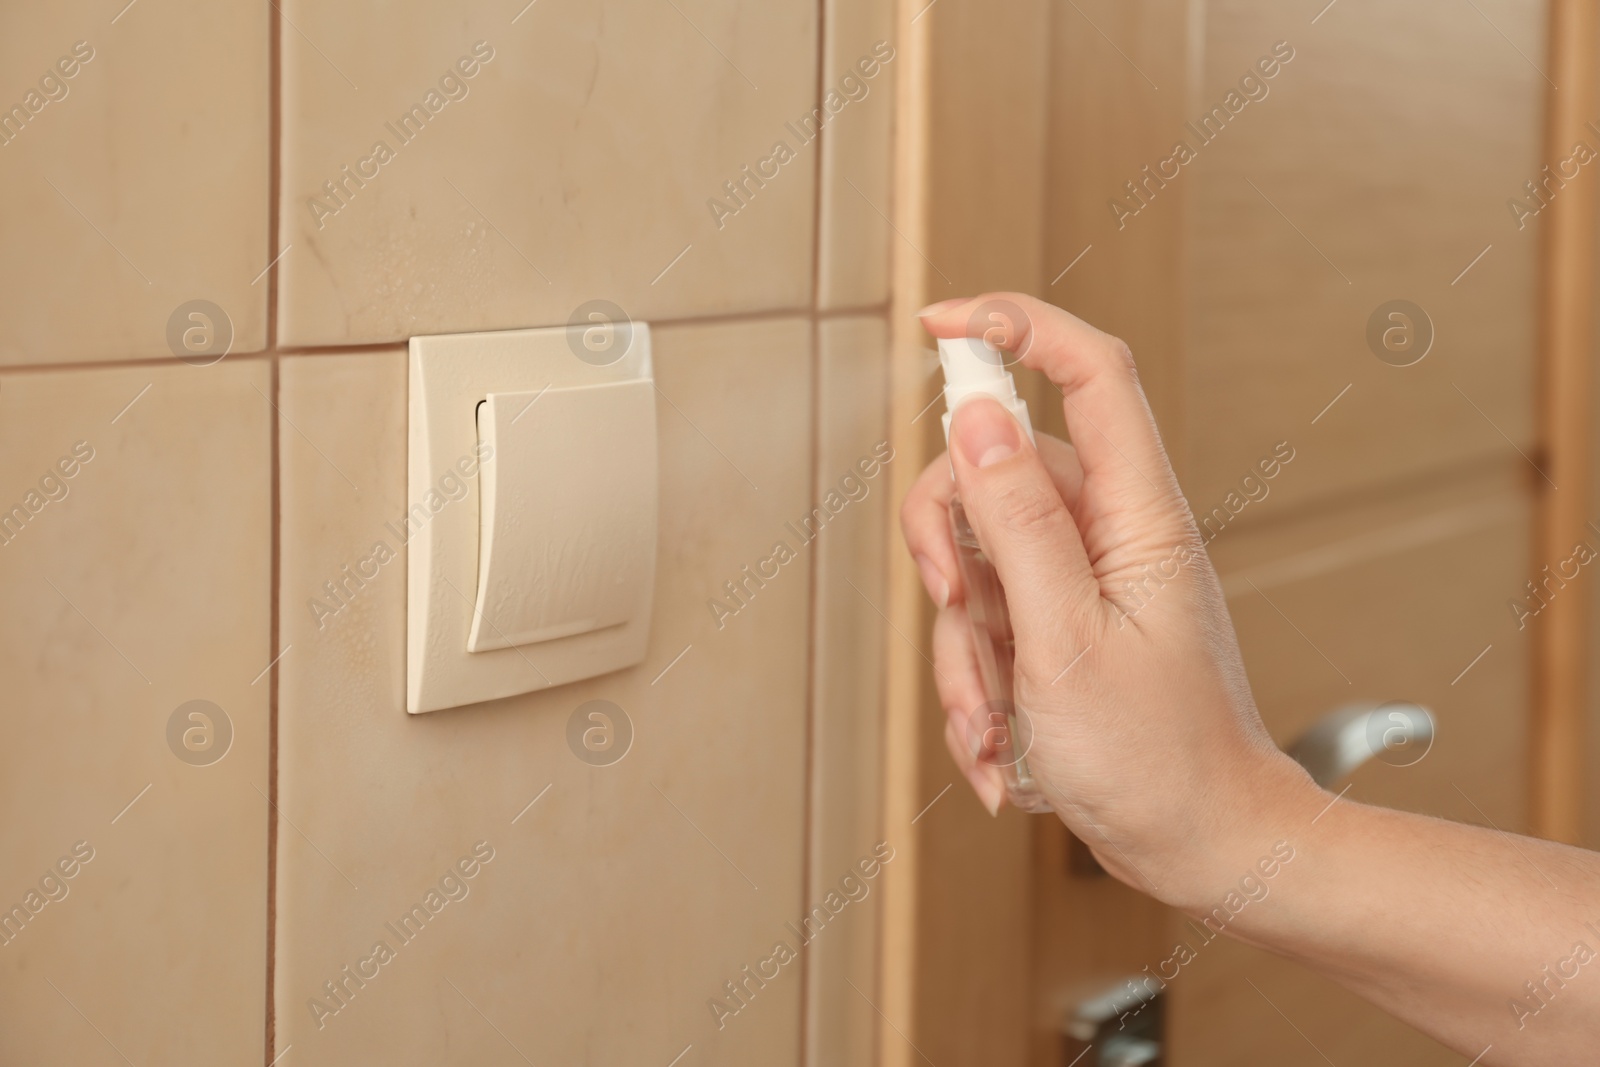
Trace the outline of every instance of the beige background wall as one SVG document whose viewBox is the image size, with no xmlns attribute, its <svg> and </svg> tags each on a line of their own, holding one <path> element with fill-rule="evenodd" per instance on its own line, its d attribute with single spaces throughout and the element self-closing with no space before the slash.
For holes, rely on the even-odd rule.
<svg viewBox="0 0 1600 1067">
<path fill-rule="evenodd" d="M 26 109 L 33 85 L 80 40 L 95 54 L 0 148 L 0 501 L 20 503 L 76 441 L 95 449 L 66 493 L 30 515 L 0 554 L 6 730 L 0 901 L 17 904 L 75 841 L 95 854 L 0 954 L 0 1060 L 825 1063 L 866 1062 L 877 1021 L 876 885 L 719 1031 L 707 1006 L 883 838 L 877 819 L 886 477 L 724 627 L 717 629 L 707 599 L 887 436 L 886 352 L 894 60 L 889 3 L 59 4 L 0 14 L 0 99 Z M 305 603 L 405 508 L 406 372 L 409 335 L 563 324 L 582 301 L 604 297 L 653 325 L 661 400 L 661 549 L 648 658 L 639 668 L 546 693 L 409 718 L 403 710 L 404 563 L 393 564 L 320 629 Z M 573 756 L 564 731 L 571 711 L 591 697 L 625 710 L 636 733 L 620 763 L 593 768 Z M 174 310 L 193 299 L 221 307 L 234 329 L 231 354 L 211 366 L 174 357 L 166 335 Z M 168 720 L 180 703 L 213 701 L 232 723 L 231 747 L 207 766 L 184 763 L 168 748 Z M 481 840 L 495 851 L 413 944 L 385 929 Z M 786 141 L 794 156 L 720 226 L 706 202 Z M 396 956 L 340 1004 L 323 988 L 384 938 Z M 818 140 L 802 145 L 792 126 L 831 97 L 836 111 Z M 422 130 L 403 142 L 387 127 L 421 102 Z"/>
</svg>

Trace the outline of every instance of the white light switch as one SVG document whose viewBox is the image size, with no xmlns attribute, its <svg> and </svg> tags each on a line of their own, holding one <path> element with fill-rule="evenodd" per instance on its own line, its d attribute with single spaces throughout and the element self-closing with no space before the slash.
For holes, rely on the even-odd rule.
<svg viewBox="0 0 1600 1067">
<path fill-rule="evenodd" d="M 650 382 L 639 380 L 611 384 L 547 389 L 541 392 L 490 393 L 478 414 L 478 434 L 486 449 L 479 475 L 481 507 L 477 603 L 467 648 L 475 652 L 541 642 L 621 625 L 631 617 L 654 556 L 656 497 L 654 454 L 654 391 Z"/>
<path fill-rule="evenodd" d="M 559 685 L 638 664 L 646 652 L 654 578 L 658 484 L 655 403 L 648 326 L 630 322 L 605 336 L 615 344 L 597 351 L 591 327 L 579 334 L 565 328 L 412 338 L 411 342 L 409 500 L 413 525 L 408 548 L 407 707 L 413 713 L 439 710 Z M 464 479 L 467 493 L 449 492 Z"/>
</svg>

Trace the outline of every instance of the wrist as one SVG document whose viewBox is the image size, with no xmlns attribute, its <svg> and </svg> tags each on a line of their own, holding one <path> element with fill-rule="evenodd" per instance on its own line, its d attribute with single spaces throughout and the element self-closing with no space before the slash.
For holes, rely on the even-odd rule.
<svg viewBox="0 0 1600 1067">
<path fill-rule="evenodd" d="M 1234 924 L 1250 906 L 1265 899 L 1286 869 L 1292 867 L 1316 821 L 1333 797 L 1317 785 L 1300 765 L 1274 748 L 1231 777 L 1229 792 L 1215 818 L 1216 826 L 1207 846 L 1197 850 L 1195 867 L 1170 903 L 1209 928 Z"/>
</svg>

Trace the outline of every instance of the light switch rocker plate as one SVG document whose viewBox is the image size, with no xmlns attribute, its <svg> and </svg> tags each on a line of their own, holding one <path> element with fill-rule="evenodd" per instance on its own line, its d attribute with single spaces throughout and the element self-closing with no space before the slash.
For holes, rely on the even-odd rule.
<svg viewBox="0 0 1600 1067">
<path fill-rule="evenodd" d="M 655 571 L 658 479 L 655 405 L 649 329 L 640 322 L 586 329 L 560 328 L 411 338 L 410 345 L 408 502 L 407 711 L 435 711 L 551 687 L 635 665 L 645 657 Z"/>
</svg>

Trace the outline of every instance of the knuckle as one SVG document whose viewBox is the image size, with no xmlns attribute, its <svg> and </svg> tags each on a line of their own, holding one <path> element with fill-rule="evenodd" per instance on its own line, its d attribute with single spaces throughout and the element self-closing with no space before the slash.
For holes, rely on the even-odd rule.
<svg viewBox="0 0 1600 1067">
<path fill-rule="evenodd" d="M 922 539 L 923 530 L 927 523 L 926 515 L 928 511 L 926 497 L 914 489 L 902 503 L 899 510 L 899 521 L 906 540 L 914 545 Z"/>
<path fill-rule="evenodd" d="M 916 494 L 914 489 L 902 502 L 898 514 L 899 522 L 903 533 L 908 541 L 912 539 L 915 528 L 914 522 Z"/>
<path fill-rule="evenodd" d="M 1105 354 L 1108 364 L 1113 368 L 1131 375 L 1136 375 L 1136 364 L 1130 347 L 1123 339 L 1107 334 L 1105 348 Z"/>
<path fill-rule="evenodd" d="M 1052 499 L 1033 485 L 1007 485 L 999 488 L 994 497 L 992 511 L 1000 522 L 1011 529 L 1028 534 L 1051 528 L 1058 521 L 1063 506 L 1059 499 Z"/>
<path fill-rule="evenodd" d="M 943 502 L 936 487 L 938 479 L 936 472 L 949 470 L 948 460 L 941 458 L 929 464 L 913 484 L 901 504 L 898 513 L 901 528 L 908 542 L 917 539 L 929 528 L 936 525 L 943 509 Z"/>
</svg>

